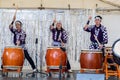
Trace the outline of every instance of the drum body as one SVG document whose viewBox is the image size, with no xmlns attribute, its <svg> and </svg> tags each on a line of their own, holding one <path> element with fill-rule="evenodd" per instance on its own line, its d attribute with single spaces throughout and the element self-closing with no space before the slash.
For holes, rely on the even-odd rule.
<svg viewBox="0 0 120 80">
<path fill-rule="evenodd" d="M 97 50 L 83 50 L 81 51 L 80 60 L 81 68 L 84 69 L 98 69 L 102 68 L 102 60 L 103 62 L 102 56 L 102 52 Z"/>
<path fill-rule="evenodd" d="M 61 50 L 60 48 L 56 47 L 50 47 L 47 49 L 46 56 L 46 60 L 47 68 L 52 69 L 59 69 L 59 67 L 61 64 L 64 69 L 66 66 L 67 58 L 66 53 Z"/>
<path fill-rule="evenodd" d="M 3 67 L 5 66 L 9 66 L 7 67 L 12 66 L 23 66 L 24 60 L 24 53 L 22 48 L 13 46 L 11 47 L 5 47 L 4 50 L 2 57 L 2 63 Z"/>
</svg>

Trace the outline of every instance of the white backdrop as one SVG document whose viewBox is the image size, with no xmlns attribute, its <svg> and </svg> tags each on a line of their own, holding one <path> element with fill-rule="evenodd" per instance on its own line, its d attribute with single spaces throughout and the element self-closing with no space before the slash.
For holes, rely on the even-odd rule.
<svg viewBox="0 0 120 80">
<path fill-rule="evenodd" d="M 120 14 L 110 14 L 106 15 L 102 15 L 103 17 L 103 21 L 102 21 L 105 26 L 107 27 L 109 40 L 107 46 L 112 46 L 114 42 L 118 39 L 120 39 Z"/>
<path fill-rule="evenodd" d="M 44 69 L 46 65 L 45 60 L 45 56 L 47 48 L 51 46 L 52 40 L 51 32 L 49 31 L 49 27 L 52 23 L 55 16 L 58 21 L 60 20 L 62 22 L 63 26 L 67 32 L 69 36 L 68 42 L 67 45 L 67 50 L 68 58 L 70 62 L 72 69 L 76 69 L 79 70 L 80 68 L 79 58 L 81 49 L 88 49 L 89 43 L 90 45 L 89 35 L 87 32 L 83 31 L 83 26 L 85 25 L 89 15 L 93 15 L 95 14 L 94 10 L 88 10 L 84 9 L 78 10 L 41 10 L 34 10 L 30 9 L 28 10 L 24 9 L 22 10 L 18 10 L 17 13 L 17 19 L 15 20 L 21 20 L 23 23 L 23 27 L 22 27 L 26 32 L 27 35 L 26 44 L 27 47 L 30 55 L 34 61 L 35 63 L 35 52 L 36 48 L 35 43 L 36 38 L 38 38 L 38 53 L 37 51 L 38 57 L 38 69 L 40 66 L 41 59 L 42 61 L 42 66 Z M 13 34 L 10 32 L 8 27 L 12 20 L 15 10 L 13 9 L 0 9 L 0 46 L 0 55 L 1 57 L 5 46 L 9 45 L 13 45 Z M 29 67 L 30 69 L 30 66 L 26 60 L 24 64 L 24 68 Z M 1 64 L 1 60 L 0 62 Z"/>
</svg>

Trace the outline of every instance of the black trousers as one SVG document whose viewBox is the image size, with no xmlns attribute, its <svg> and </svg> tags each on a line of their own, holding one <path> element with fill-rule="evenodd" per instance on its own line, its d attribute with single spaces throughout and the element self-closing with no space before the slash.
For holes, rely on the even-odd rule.
<svg viewBox="0 0 120 80">
<path fill-rule="evenodd" d="M 103 58 L 105 57 L 105 46 L 101 49 Z"/>
<path fill-rule="evenodd" d="M 30 64 L 33 70 L 34 69 L 36 68 L 34 63 L 32 59 L 29 55 L 27 50 L 24 50 L 24 54 L 26 59 L 27 59 Z"/>
<path fill-rule="evenodd" d="M 67 60 L 67 70 L 70 70 L 71 68 L 68 58 Z"/>
<path fill-rule="evenodd" d="M 67 65 L 67 70 L 70 70 L 71 68 L 68 58 L 67 59 L 67 63 L 66 67 Z M 62 51 L 66 52 L 64 51 L 66 51 L 65 47 L 60 47 Z"/>
</svg>

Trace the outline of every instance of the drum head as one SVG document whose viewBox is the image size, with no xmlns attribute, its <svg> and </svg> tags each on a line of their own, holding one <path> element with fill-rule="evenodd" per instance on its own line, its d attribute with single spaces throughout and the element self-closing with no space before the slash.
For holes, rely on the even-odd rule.
<svg viewBox="0 0 120 80">
<path fill-rule="evenodd" d="M 85 49 L 80 51 L 82 52 L 85 53 L 83 52 L 87 53 L 91 52 L 92 53 L 102 53 L 101 50 L 95 49 Z"/>
<path fill-rule="evenodd" d="M 113 54 L 117 57 L 119 57 L 120 59 L 120 39 L 119 39 L 115 41 L 112 47 Z"/>
<path fill-rule="evenodd" d="M 60 47 L 57 47 L 53 46 L 51 47 L 47 47 L 47 49 L 60 49 Z"/>
</svg>

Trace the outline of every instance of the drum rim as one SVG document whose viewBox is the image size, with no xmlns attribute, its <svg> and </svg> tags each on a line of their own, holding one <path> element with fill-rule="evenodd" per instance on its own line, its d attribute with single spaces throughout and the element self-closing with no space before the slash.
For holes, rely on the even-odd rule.
<svg viewBox="0 0 120 80">
<path fill-rule="evenodd" d="M 22 47 L 20 46 L 6 46 L 3 48 L 15 48 L 20 49 L 18 48 L 22 49 Z"/>
<path fill-rule="evenodd" d="M 54 47 L 47 47 L 47 49 L 60 49 L 60 47 L 56 47 L 52 46 Z"/>
<path fill-rule="evenodd" d="M 107 46 L 104 48 L 112 48 L 112 46 Z"/>
<path fill-rule="evenodd" d="M 112 49 L 112 46 L 106 46 L 105 49 Z"/>
<path fill-rule="evenodd" d="M 89 49 L 85 49 L 87 50 L 81 50 L 81 52 L 91 52 L 102 53 L 102 51 L 101 50 L 91 49 L 93 50 Z"/>
</svg>

